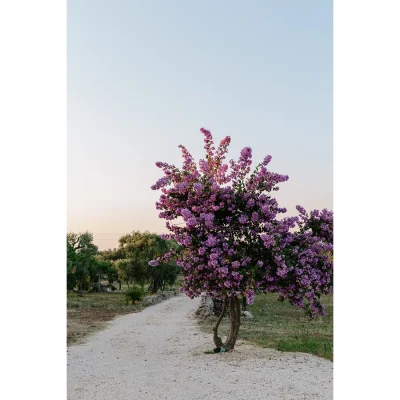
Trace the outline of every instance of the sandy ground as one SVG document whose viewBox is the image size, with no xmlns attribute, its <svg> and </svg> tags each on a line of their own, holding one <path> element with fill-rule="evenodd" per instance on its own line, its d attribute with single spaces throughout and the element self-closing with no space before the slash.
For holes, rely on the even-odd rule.
<svg viewBox="0 0 400 400">
<path fill-rule="evenodd" d="M 221 400 L 234 399 L 252 400 L 263 399 L 273 400 L 322 399 L 332 399 L 332 380 L 333 365 L 330 361 L 304 353 L 285 353 L 270 349 L 263 349 L 247 345 L 239 341 L 233 352 L 216 354 L 203 354 L 213 348 L 212 336 L 200 332 L 192 313 L 198 307 L 199 299 L 191 300 L 184 296 L 177 296 L 165 302 L 146 308 L 142 312 L 119 317 L 109 323 L 106 329 L 89 338 L 85 344 L 68 347 L 68 400 L 104 400 L 152 400 L 163 399 L 184 400 L 217 399 Z"/>
</svg>

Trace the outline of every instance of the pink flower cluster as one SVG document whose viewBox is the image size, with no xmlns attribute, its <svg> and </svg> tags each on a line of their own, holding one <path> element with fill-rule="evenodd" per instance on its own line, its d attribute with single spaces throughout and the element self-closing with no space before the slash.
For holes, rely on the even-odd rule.
<svg viewBox="0 0 400 400">
<path fill-rule="evenodd" d="M 272 159 L 269 155 L 251 171 L 252 151 L 249 147 L 243 148 L 237 161 L 231 160 L 229 165 L 224 163 L 230 141 L 229 137 L 224 138 L 216 149 L 211 133 L 202 127 L 204 137 L 206 156 L 196 164 L 191 155 L 184 146 L 180 146 L 183 157 L 183 165 L 181 169 L 167 163 L 157 162 L 156 166 L 163 170 L 164 176 L 152 186 L 153 190 L 161 189 L 162 193 L 156 207 L 160 212 L 159 217 L 167 220 L 166 225 L 170 233 L 163 236 L 178 242 L 184 250 L 175 256 L 184 273 L 183 291 L 191 298 L 199 296 L 203 292 L 220 299 L 223 295 L 244 295 L 250 305 L 253 301 L 255 290 L 280 293 L 280 300 L 287 299 L 291 304 L 304 308 L 311 317 L 325 312 L 319 300 L 320 295 L 332 292 L 333 212 L 326 210 L 314 210 L 309 214 L 298 205 L 299 216 L 278 219 L 278 215 L 286 212 L 269 193 L 279 189 L 278 184 L 288 180 L 288 176 L 268 171 L 267 166 Z M 184 220 L 183 226 L 173 223 L 179 216 Z M 160 259 L 151 261 L 151 265 L 157 265 Z"/>
</svg>

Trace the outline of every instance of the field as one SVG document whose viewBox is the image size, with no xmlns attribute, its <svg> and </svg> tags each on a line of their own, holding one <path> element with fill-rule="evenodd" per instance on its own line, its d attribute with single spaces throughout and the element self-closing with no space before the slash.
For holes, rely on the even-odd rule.
<svg viewBox="0 0 400 400">
<path fill-rule="evenodd" d="M 93 332 L 104 327 L 107 321 L 111 320 L 117 316 L 142 310 L 144 307 L 139 303 L 133 305 L 127 304 L 123 293 L 95 293 L 85 294 L 82 298 L 73 293 L 67 293 L 67 345 L 78 344 L 87 336 Z"/>
<path fill-rule="evenodd" d="M 294 307 L 286 302 L 279 302 L 276 300 L 277 296 L 273 294 L 267 295 L 258 294 L 253 305 L 248 305 L 247 310 L 251 312 L 254 318 L 242 318 L 242 323 L 239 334 L 239 339 L 244 339 L 259 346 L 273 348 L 281 351 L 302 352 L 314 354 L 333 361 L 333 296 L 323 296 L 322 302 L 326 308 L 326 316 L 311 320 L 304 316 L 304 311 Z M 202 330 L 211 334 L 213 321 L 207 321 L 200 325 Z M 219 329 L 222 334 L 228 330 L 228 319 L 224 318 Z"/>
</svg>

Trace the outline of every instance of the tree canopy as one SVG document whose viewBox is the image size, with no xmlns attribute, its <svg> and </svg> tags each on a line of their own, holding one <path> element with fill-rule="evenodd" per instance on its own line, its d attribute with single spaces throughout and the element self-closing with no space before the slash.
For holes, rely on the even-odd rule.
<svg viewBox="0 0 400 400">
<path fill-rule="evenodd" d="M 333 251 L 333 212 L 326 210 L 314 210 L 308 213 L 301 206 L 297 206 L 299 216 L 280 218 L 286 211 L 271 194 L 279 189 L 279 184 L 288 180 L 288 176 L 272 172 L 267 168 L 271 160 L 270 154 L 251 171 L 252 149 L 246 146 L 241 152 L 238 160 L 232 160 L 228 163 L 224 163 L 231 137 L 225 137 L 216 149 L 211 133 L 203 127 L 205 158 L 200 160 L 198 165 L 185 147 L 181 145 L 183 164 L 181 168 L 164 162 L 155 163 L 165 174 L 151 188 L 163 192 L 155 206 L 160 212 L 159 216 L 167 221 L 166 226 L 170 233 L 163 237 L 174 240 L 182 246 L 183 252 L 172 251 L 151 260 L 153 266 L 177 256 L 177 263 L 182 267 L 184 276 L 183 291 L 191 298 L 199 296 L 202 292 L 217 298 L 231 298 L 232 314 L 236 314 L 239 294 L 246 297 L 249 304 L 253 302 L 255 290 L 278 293 L 280 301 L 286 299 L 292 304 L 305 309 L 310 317 L 325 313 L 320 300 L 321 294 L 331 293 L 333 264 L 330 255 Z M 236 338 L 234 332 L 227 345 L 233 347 Z M 183 219 L 183 224 L 172 223 L 178 219 Z"/>
<path fill-rule="evenodd" d="M 96 261 L 94 257 L 98 251 L 98 247 L 93 242 L 93 236 L 90 232 L 76 233 L 69 232 L 67 235 L 67 287 L 72 288 L 78 283 L 80 292 L 82 295 L 83 286 L 87 283 L 87 279 L 96 264 Z"/>
<path fill-rule="evenodd" d="M 180 247 L 174 241 L 161 238 L 160 235 L 149 233 L 148 231 L 144 232 L 135 231 L 131 233 L 123 236 L 119 240 L 119 248 L 122 249 L 125 255 L 125 259 L 130 260 L 131 270 L 132 276 L 136 276 L 135 280 L 149 281 L 149 292 L 155 292 L 161 289 L 165 289 L 166 285 L 172 285 L 175 281 L 178 273 L 180 269 L 173 260 L 164 261 L 157 269 L 149 266 L 149 261 L 157 257 L 161 257 L 166 253 L 172 250 L 176 250 Z"/>
</svg>

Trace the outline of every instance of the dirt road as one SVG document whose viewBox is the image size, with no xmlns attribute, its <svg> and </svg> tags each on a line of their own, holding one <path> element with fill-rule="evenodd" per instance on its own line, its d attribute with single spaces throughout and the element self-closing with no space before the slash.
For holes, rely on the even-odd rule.
<svg viewBox="0 0 400 400">
<path fill-rule="evenodd" d="M 197 324 L 191 314 L 199 304 L 199 300 L 191 300 L 184 296 L 177 296 L 165 302 L 149 307 L 138 313 L 121 316 L 110 322 L 108 328 L 91 336 L 85 344 L 68 347 L 68 400 L 155 400 L 159 399 L 184 400 L 214 399 L 223 400 L 233 399 L 254 400 L 262 399 L 281 400 L 332 399 L 332 377 L 333 365 L 330 361 L 302 353 L 284 353 L 269 349 L 261 349 L 238 342 L 233 352 L 208 355 L 203 352 L 213 348 L 211 332 L 207 335 L 199 331 Z"/>
</svg>

